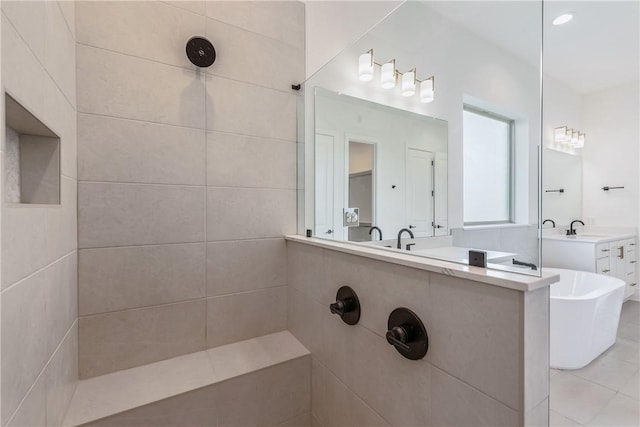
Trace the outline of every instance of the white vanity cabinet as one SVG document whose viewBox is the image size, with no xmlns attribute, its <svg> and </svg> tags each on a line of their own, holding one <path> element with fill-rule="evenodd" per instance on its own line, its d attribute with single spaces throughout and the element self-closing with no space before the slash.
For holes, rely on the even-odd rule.
<svg viewBox="0 0 640 427">
<path fill-rule="evenodd" d="M 621 236 L 617 237 L 605 236 L 568 236 L 555 235 L 543 237 L 543 246 L 542 251 L 543 267 L 549 267 L 562 268 L 600 273 L 619 278 L 626 282 L 625 299 L 633 295 L 637 287 L 636 269 L 637 263 L 636 238 L 632 236 Z"/>
</svg>

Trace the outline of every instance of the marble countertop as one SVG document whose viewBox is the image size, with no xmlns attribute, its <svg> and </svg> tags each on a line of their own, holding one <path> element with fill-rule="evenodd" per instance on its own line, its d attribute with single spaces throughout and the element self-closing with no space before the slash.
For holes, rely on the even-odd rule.
<svg viewBox="0 0 640 427">
<path fill-rule="evenodd" d="M 587 233 L 583 234 L 578 234 L 570 236 L 559 234 L 555 234 L 543 235 L 542 239 L 547 240 L 588 243 L 596 243 L 596 244 L 629 239 L 635 239 L 635 235 L 631 234 L 608 234 Z"/>
<path fill-rule="evenodd" d="M 309 238 L 299 235 L 289 235 L 285 237 L 288 241 L 311 245 L 328 249 L 401 265 L 436 273 L 484 283 L 525 292 L 533 291 L 559 281 L 559 276 L 555 274 L 547 274 L 543 273 L 541 277 L 525 274 L 521 274 L 495 269 L 482 268 L 414 255 L 407 253 L 391 251 L 370 246 L 352 244 L 347 242 L 327 240 L 313 237 Z"/>
</svg>

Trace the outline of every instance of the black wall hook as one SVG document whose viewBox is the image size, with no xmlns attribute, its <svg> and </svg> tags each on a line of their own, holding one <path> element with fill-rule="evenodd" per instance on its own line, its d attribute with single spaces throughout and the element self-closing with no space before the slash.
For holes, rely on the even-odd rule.
<svg viewBox="0 0 640 427">
<path fill-rule="evenodd" d="M 209 67 L 215 62 L 216 56 L 216 52 L 212 43 L 204 37 L 193 36 L 186 44 L 186 52 L 187 56 L 192 63 L 197 66 L 203 68 Z"/>
</svg>

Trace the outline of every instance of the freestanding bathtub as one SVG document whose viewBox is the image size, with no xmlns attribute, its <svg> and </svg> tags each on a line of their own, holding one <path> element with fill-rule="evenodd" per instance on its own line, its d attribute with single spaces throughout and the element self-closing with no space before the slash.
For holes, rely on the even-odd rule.
<svg viewBox="0 0 640 427">
<path fill-rule="evenodd" d="M 570 270 L 551 268 L 543 268 L 544 272 L 559 274 L 561 280 L 550 287 L 550 367 L 561 369 L 578 369 L 584 367 L 615 343 L 625 288 L 625 282 L 619 279 L 599 274 Z"/>
</svg>

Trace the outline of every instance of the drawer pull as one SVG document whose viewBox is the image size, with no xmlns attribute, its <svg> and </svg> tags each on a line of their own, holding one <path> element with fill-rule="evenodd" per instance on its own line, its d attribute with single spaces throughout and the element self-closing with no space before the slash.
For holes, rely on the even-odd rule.
<svg viewBox="0 0 640 427">
<path fill-rule="evenodd" d="M 631 264 L 634 264 L 638 261 L 632 260 L 634 261 L 630 261 Z"/>
<path fill-rule="evenodd" d="M 632 246 L 636 246 L 636 243 L 631 243 L 628 245 Z"/>
<path fill-rule="evenodd" d="M 601 271 L 603 272 L 601 273 L 607 273 L 611 271 L 610 269 L 606 269 Z"/>
<path fill-rule="evenodd" d="M 603 249 L 600 251 L 605 252 L 610 252 L 610 249 Z"/>
<path fill-rule="evenodd" d="M 638 284 L 636 283 L 631 283 L 630 286 L 635 286 Z"/>
</svg>

